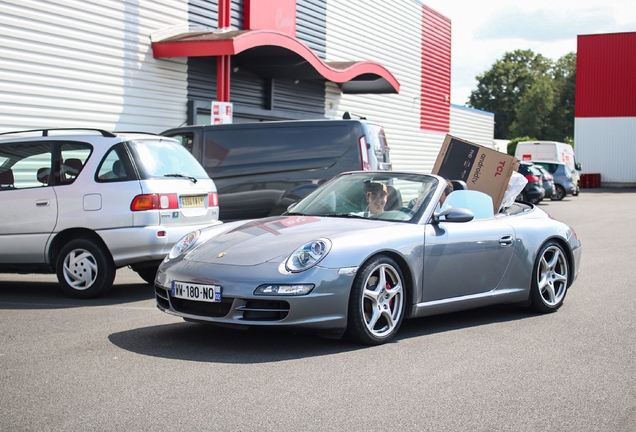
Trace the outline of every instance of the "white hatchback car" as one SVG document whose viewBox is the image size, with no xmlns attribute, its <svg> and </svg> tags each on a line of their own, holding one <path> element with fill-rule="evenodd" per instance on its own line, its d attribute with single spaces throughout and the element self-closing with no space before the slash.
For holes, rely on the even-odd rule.
<svg viewBox="0 0 636 432">
<path fill-rule="evenodd" d="M 176 242 L 191 231 L 220 222 L 217 191 L 213 181 L 193 156 L 174 139 L 158 135 L 134 133 L 113 133 L 96 129 L 40 129 L 0 134 L 0 206 L 3 210 L 0 222 L 0 273 L 55 273 L 64 291 L 74 297 L 89 298 L 105 293 L 112 285 L 117 267 L 129 266 L 148 283 L 153 283 L 158 266 Z"/>
</svg>

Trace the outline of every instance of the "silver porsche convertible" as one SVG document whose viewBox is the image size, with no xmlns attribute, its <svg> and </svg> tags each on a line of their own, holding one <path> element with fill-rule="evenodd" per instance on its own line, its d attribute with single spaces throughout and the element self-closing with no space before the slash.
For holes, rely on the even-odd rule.
<svg viewBox="0 0 636 432">
<path fill-rule="evenodd" d="M 515 202 L 508 208 L 495 209 L 490 195 L 463 188 L 461 183 L 448 195 L 446 180 L 435 175 L 395 172 L 343 172 L 294 205 L 284 215 L 255 220 L 225 223 L 192 232 L 178 242 L 160 266 L 155 282 L 156 300 L 159 309 L 190 321 L 239 326 L 270 326 L 344 336 L 363 344 L 382 344 L 392 339 L 405 319 L 503 303 L 517 304 L 541 313 L 554 312 L 562 306 L 567 291 L 578 275 L 581 252 L 581 244 L 573 229 L 531 204 Z"/>
</svg>

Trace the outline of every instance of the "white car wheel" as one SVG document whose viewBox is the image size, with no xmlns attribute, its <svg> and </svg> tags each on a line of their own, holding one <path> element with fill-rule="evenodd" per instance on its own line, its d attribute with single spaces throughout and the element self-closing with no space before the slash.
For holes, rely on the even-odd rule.
<svg viewBox="0 0 636 432">
<path fill-rule="evenodd" d="M 378 345 L 386 342 L 393 338 L 400 326 L 404 316 L 406 297 L 402 274 L 398 265 L 390 258 L 386 256 L 379 256 L 372 259 L 360 268 L 353 285 L 350 297 L 347 334 L 353 341 L 371 345 Z"/>
<path fill-rule="evenodd" d="M 542 313 L 547 313 L 555 311 L 562 306 L 567 291 L 568 281 L 569 266 L 567 258 L 563 249 L 557 242 L 549 241 L 541 249 L 534 264 L 531 288 L 531 307 L 536 311 Z"/>
<path fill-rule="evenodd" d="M 65 292 L 73 297 L 82 298 L 91 298 L 107 292 L 111 287 L 115 277 L 116 270 L 109 252 L 95 242 L 87 239 L 77 239 L 69 242 L 61 249 L 57 260 L 56 269 L 58 281 Z"/>
</svg>

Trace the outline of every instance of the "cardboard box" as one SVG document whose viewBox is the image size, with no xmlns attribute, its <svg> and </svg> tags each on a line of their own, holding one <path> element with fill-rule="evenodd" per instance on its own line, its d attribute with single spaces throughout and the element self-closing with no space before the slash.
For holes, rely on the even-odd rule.
<svg viewBox="0 0 636 432">
<path fill-rule="evenodd" d="M 511 176 L 514 171 L 518 170 L 518 163 L 515 157 L 447 134 L 433 168 L 432 173 L 451 180 L 464 180 L 469 190 L 475 190 L 483 192 L 491 196 L 493 200 L 494 212 L 498 212 Z"/>
</svg>

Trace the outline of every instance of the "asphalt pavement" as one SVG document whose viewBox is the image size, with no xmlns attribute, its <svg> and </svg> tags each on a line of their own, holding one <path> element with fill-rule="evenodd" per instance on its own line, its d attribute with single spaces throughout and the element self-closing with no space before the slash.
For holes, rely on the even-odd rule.
<svg viewBox="0 0 636 432">
<path fill-rule="evenodd" d="M 0 275 L 0 431 L 394 431 L 636 431 L 636 271 L 635 258 L 636 189 L 584 189 L 578 197 L 569 197 L 559 202 L 545 201 L 539 206 L 555 218 L 572 225 L 584 245 L 581 272 L 558 313 L 539 316 L 509 305 L 405 321 L 395 341 L 379 347 L 366 347 L 310 335 L 258 330 L 243 331 L 192 324 L 162 313 L 155 307 L 152 287 L 128 269 L 119 269 L 113 290 L 106 298 L 80 301 L 66 297 L 51 275 Z"/>
</svg>

